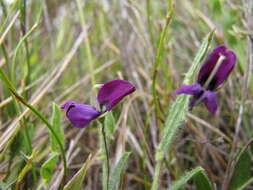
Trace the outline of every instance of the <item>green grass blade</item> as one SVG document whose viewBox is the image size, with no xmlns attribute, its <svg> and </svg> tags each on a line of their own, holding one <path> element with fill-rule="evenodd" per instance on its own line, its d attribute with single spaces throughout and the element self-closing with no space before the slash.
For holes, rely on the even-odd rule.
<svg viewBox="0 0 253 190">
<path fill-rule="evenodd" d="M 117 186 L 120 180 L 120 176 L 124 167 L 125 166 L 129 156 L 130 156 L 131 153 L 129 152 L 125 152 L 121 157 L 116 166 L 114 169 L 109 181 L 109 190 L 113 190 L 116 189 Z"/>
</svg>

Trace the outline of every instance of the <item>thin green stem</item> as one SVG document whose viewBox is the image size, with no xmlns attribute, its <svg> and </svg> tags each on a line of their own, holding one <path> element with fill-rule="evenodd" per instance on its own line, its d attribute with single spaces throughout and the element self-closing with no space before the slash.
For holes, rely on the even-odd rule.
<svg viewBox="0 0 253 190">
<path fill-rule="evenodd" d="M 94 74 L 94 61 L 93 59 L 90 43 L 88 35 L 85 39 L 85 49 L 88 61 L 89 68 L 91 76 L 91 80 L 93 87 L 96 83 L 96 82 Z M 80 20 L 82 27 L 84 31 L 86 30 L 87 32 L 85 18 L 83 12 L 81 4 L 81 1 L 80 0 L 76 0 L 79 13 Z"/>
<path fill-rule="evenodd" d="M 157 51 L 155 59 L 153 74 L 152 79 L 152 93 L 155 106 L 156 113 L 161 119 L 162 117 L 162 111 L 161 113 L 159 102 L 157 93 L 156 88 L 156 83 L 158 72 L 159 65 L 160 65 L 162 61 L 162 57 L 164 50 L 164 43 L 168 29 L 169 24 L 171 20 L 173 14 L 174 8 L 172 5 L 172 0 L 169 0 L 169 3 L 168 12 L 166 16 L 166 22 L 164 27 L 160 35 Z"/>
<path fill-rule="evenodd" d="M 27 122 L 26 121 L 22 119 L 21 121 L 21 125 L 25 126 L 24 127 L 24 131 L 25 137 L 27 141 L 26 142 L 28 148 L 29 154 L 31 154 L 33 150 L 32 146 L 32 142 L 31 138 L 29 134 L 29 130 L 27 128 L 27 124 L 26 124 Z M 8 88 L 13 88 L 11 89 L 15 90 L 14 86 L 12 84 L 8 79 L 8 78 L 5 74 L 1 68 L 0 69 L 0 79 L 1 77 L 3 81 L 7 84 Z M 12 93 L 11 95 L 13 96 L 14 101 L 14 105 L 16 109 L 18 114 L 21 114 L 21 110 L 20 106 L 16 100 L 15 101 L 15 97 Z M 32 167 L 32 171 L 34 182 L 37 181 L 36 178 L 34 167 Z M 2 46 L 5 52 L 5 49 L 2 43 Z M 7 54 L 6 57 L 8 57 Z M 6 61 L 7 63 L 7 60 Z M 8 68 L 8 65 L 7 66 Z"/>
<path fill-rule="evenodd" d="M 30 72 L 31 68 L 30 63 L 30 56 L 28 44 L 27 38 L 24 38 L 25 51 L 26 57 L 27 72 L 27 76 L 25 76 L 25 81 L 26 85 L 30 83 Z M 26 34 L 26 30 L 27 26 L 26 21 L 26 0 L 23 0 L 23 2 L 20 9 L 21 9 L 21 24 L 22 36 L 24 37 Z"/>
<path fill-rule="evenodd" d="M 5 5 L 3 1 L 4 0 L 0 0 L 0 2 L 5 18 L 7 15 L 7 10 Z"/>
<path fill-rule="evenodd" d="M 151 0 L 146 0 L 146 10 L 147 14 L 148 28 L 150 34 L 151 42 L 152 44 L 155 40 L 154 39 L 153 31 L 152 28 L 153 30 L 152 21 L 152 7 Z"/>
<path fill-rule="evenodd" d="M 109 186 L 109 182 L 110 170 L 109 157 L 109 153 L 106 139 L 105 126 L 103 121 L 102 123 L 102 129 L 103 143 L 106 155 L 106 167 L 105 167 L 107 171 L 105 172 L 107 172 L 106 185 L 106 190 L 108 190 Z"/>
<path fill-rule="evenodd" d="M 20 48 L 23 42 L 25 42 L 25 41 L 32 33 L 37 27 L 38 26 L 38 22 L 36 22 L 32 27 L 22 38 L 19 42 L 15 50 L 15 52 L 13 56 L 13 61 L 11 71 L 11 80 L 14 84 L 15 80 L 15 71 L 16 59 L 18 51 Z"/>
<path fill-rule="evenodd" d="M 7 72 L 10 77 L 10 67 L 8 54 L 6 50 L 5 44 L 4 41 L 1 45 L 2 51 L 5 59 Z"/>
<path fill-rule="evenodd" d="M 153 180 L 151 190 L 157 190 L 158 189 L 159 179 L 160 172 L 162 163 L 162 159 L 159 159 L 156 164 L 154 177 Z"/>
<path fill-rule="evenodd" d="M 65 155 L 65 151 L 61 142 L 57 135 L 53 129 L 53 126 L 46 120 L 44 116 L 31 105 L 25 101 L 22 97 L 17 94 L 18 93 L 13 90 L 14 89 L 9 88 L 9 89 L 16 98 L 18 100 L 27 107 L 36 115 L 45 123 L 48 128 L 55 138 L 58 144 L 63 158 L 64 168 L 64 176 L 66 176 L 67 172 L 67 163 Z"/>
</svg>

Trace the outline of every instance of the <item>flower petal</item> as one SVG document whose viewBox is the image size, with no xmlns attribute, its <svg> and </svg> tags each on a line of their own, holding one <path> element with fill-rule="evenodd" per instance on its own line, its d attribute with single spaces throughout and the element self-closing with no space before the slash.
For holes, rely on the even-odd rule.
<svg viewBox="0 0 253 190">
<path fill-rule="evenodd" d="M 222 83 L 226 80 L 233 69 L 236 63 L 236 56 L 234 52 L 230 50 L 228 50 L 223 54 L 225 57 L 225 58 L 221 64 L 215 75 L 213 80 L 215 81 L 213 87 L 209 88 L 212 89 L 210 90 L 218 88 Z"/>
<path fill-rule="evenodd" d="M 196 96 L 201 93 L 202 89 L 201 85 L 199 83 L 195 83 L 191 85 L 184 85 L 184 84 L 174 92 L 177 94 L 186 94 Z"/>
<path fill-rule="evenodd" d="M 216 47 L 207 58 L 201 68 L 199 72 L 198 79 L 197 81 L 203 86 L 206 81 L 210 75 L 216 64 L 220 56 L 220 54 L 224 54 L 226 51 L 227 47 L 224 45 L 219 45 L 221 46 Z"/>
<path fill-rule="evenodd" d="M 135 91 L 135 87 L 132 84 L 125 80 L 121 80 L 117 79 L 115 80 L 113 80 L 106 83 L 100 88 L 97 99 L 103 112 L 109 111 L 127 95 Z"/>
<path fill-rule="evenodd" d="M 205 96 L 204 100 L 203 100 L 205 105 L 210 113 L 213 115 L 215 115 L 215 114 L 217 110 L 218 105 L 217 104 L 217 97 L 216 93 L 208 90 L 209 91 L 205 91 L 204 97 Z"/>
<path fill-rule="evenodd" d="M 216 47 L 208 57 L 203 65 L 200 70 L 198 77 L 198 82 L 203 86 L 212 72 L 216 65 L 219 59 L 220 55 L 226 56 L 225 57 L 225 58 L 222 62 L 210 83 L 207 88 L 209 90 L 214 90 L 217 88 L 226 80 L 230 73 L 233 69 L 236 63 L 236 56 L 234 52 L 230 50 L 224 45 L 219 45 L 221 46 Z"/>
<path fill-rule="evenodd" d="M 80 128 L 86 127 L 91 121 L 98 117 L 101 113 L 98 111 L 97 111 L 95 107 L 90 105 L 84 104 L 79 103 L 74 101 L 69 101 L 67 102 L 61 106 L 61 109 L 67 110 L 66 112 L 66 116 L 75 127 Z"/>
</svg>

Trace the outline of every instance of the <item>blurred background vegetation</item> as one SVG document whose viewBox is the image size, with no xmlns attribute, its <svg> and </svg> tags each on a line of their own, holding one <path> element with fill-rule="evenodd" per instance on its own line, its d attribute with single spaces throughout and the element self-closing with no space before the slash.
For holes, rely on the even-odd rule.
<svg viewBox="0 0 253 190">
<path fill-rule="evenodd" d="M 229 189 L 236 189 L 252 181 L 251 152 L 246 150 L 235 163 L 234 158 L 245 145 L 251 145 L 252 131 L 253 82 L 251 77 L 252 67 L 252 37 L 253 33 L 252 0 L 232 0 L 178 0 L 172 1 L 174 9 L 163 46 L 162 57 L 158 70 L 156 90 L 162 114 L 158 117 L 156 112 L 151 90 L 153 72 L 159 37 L 165 25 L 169 5 L 167 0 L 77 0 L 73 1 L 63 0 L 18 0 L 14 1 L 0 0 L 0 67 L 18 92 L 50 121 L 60 122 L 59 126 L 64 132 L 64 140 L 69 169 L 65 182 L 69 181 L 89 158 L 90 162 L 83 184 L 83 189 L 102 189 L 102 168 L 100 150 L 99 124 L 95 121 L 86 129 L 77 129 L 70 125 L 63 113 L 61 119 L 59 109 L 54 103 L 60 105 L 67 100 L 71 100 L 96 105 L 97 90 L 94 86 L 116 78 L 127 79 L 136 86 L 137 91 L 114 109 L 108 121 L 111 132 L 108 136 L 110 143 L 110 161 L 112 169 L 124 151 L 131 152 L 120 179 L 118 189 L 150 189 L 154 172 L 156 148 L 160 140 L 165 118 L 175 97 L 173 91 L 181 85 L 185 73 L 189 68 L 202 41 L 209 32 L 215 29 L 215 34 L 211 45 L 212 49 L 219 44 L 225 44 L 236 52 L 238 59 L 236 68 L 218 95 L 219 108 L 216 117 L 210 116 L 204 106 L 198 106 L 188 114 L 177 135 L 162 167 L 159 184 L 161 189 L 170 187 L 172 183 L 187 171 L 197 166 L 202 166 L 217 189 L 224 188 L 224 183 L 228 183 Z M 51 136 L 44 123 L 17 101 L 13 101 L 11 94 L 6 85 L 0 81 L 0 187 L 12 189 L 57 189 L 61 180 L 62 164 L 60 159 L 50 166 L 45 178 L 40 169 L 45 161 L 52 157 L 52 144 L 49 140 Z M 184 189 L 196 189 L 191 181 L 184 186 Z M 247 189 L 253 189 L 253 185 L 248 185 Z"/>
</svg>

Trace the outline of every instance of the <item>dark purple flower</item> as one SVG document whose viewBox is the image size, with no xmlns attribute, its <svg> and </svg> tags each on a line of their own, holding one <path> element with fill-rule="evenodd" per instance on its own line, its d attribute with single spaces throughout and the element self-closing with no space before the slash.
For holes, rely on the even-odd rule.
<svg viewBox="0 0 253 190">
<path fill-rule="evenodd" d="M 183 85 L 178 89 L 176 91 L 177 94 L 185 94 L 192 95 L 193 97 L 190 102 L 189 106 L 191 110 L 196 104 L 203 102 L 211 114 L 215 115 L 217 108 L 217 97 L 215 90 L 221 86 L 228 77 L 234 67 L 236 63 L 236 56 L 234 52 L 230 50 L 224 45 L 219 45 L 221 46 L 216 47 L 207 58 L 201 68 L 198 77 L 197 82 L 191 85 Z"/>
<path fill-rule="evenodd" d="M 74 101 L 68 101 L 60 107 L 65 110 L 66 110 L 66 116 L 75 127 L 80 128 L 87 126 L 92 120 L 98 117 L 101 113 L 102 112 L 97 111 L 95 107 L 90 105 L 84 104 L 79 103 Z"/>
<path fill-rule="evenodd" d="M 135 91 L 135 87 L 127 81 L 125 80 L 113 80 L 104 84 L 99 90 L 97 100 L 100 106 L 101 110 L 102 111 L 97 111 L 97 109 L 93 106 L 85 104 L 83 104 L 73 101 L 68 101 L 61 106 L 61 109 L 66 110 L 66 115 L 67 117 L 74 126 L 78 128 L 82 128 L 88 125 L 91 121 L 95 119 L 105 112 L 109 111 L 115 106 L 127 95 Z"/>
</svg>

